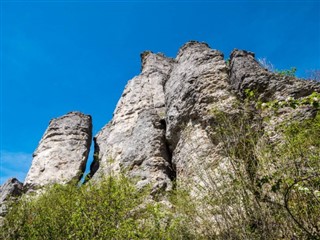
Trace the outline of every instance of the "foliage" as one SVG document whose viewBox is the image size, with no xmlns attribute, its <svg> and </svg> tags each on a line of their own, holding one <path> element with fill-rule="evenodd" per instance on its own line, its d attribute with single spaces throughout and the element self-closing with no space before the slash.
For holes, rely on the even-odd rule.
<svg viewBox="0 0 320 240">
<path fill-rule="evenodd" d="M 148 189 L 138 191 L 130 181 L 124 177 L 117 178 L 113 177 L 109 177 L 100 183 L 92 185 L 88 184 L 78 187 L 74 184 L 64 185 L 55 185 L 47 189 L 38 196 L 30 196 L 22 198 L 11 210 L 6 217 L 4 225 L 1 230 L 1 235 L 2 239 L 170 239 L 170 236 L 175 236 L 181 234 L 174 239 L 182 239 L 186 233 L 172 231 L 177 229 L 180 223 L 179 218 L 175 218 L 163 204 L 157 203 L 148 199 L 149 193 Z"/>
<path fill-rule="evenodd" d="M 275 70 L 275 73 L 277 73 L 282 76 L 287 76 L 294 77 L 296 73 L 297 69 L 296 67 L 291 67 L 290 69 L 280 70 Z"/>
<path fill-rule="evenodd" d="M 201 204 L 206 207 L 207 218 L 216 215 L 220 216 L 217 239 L 278 239 L 282 238 L 289 239 L 320 239 L 320 224 L 319 220 L 320 204 L 319 188 L 320 184 L 320 140 L 319 136 L 320 130 L 320 114 L 318 113 L 314 119 L 304 120 L 300 122 L 287 122 L 279 127 L 278 131 L 282 133 L 282 142 L 271 144 L 263 128 L 262 120 L 258 118 L 254 119 L 252 113 L 245 109 L 237 114 L 230 115 L 220 112 L 213 113 L 216 119 L 214 127 L 218 133 L 218 138 L 223 144 L 223 151 L 228 160 L 224 164 L 230 167 L 228 171 L 221 172 L 223 180 L 216 178 L 206 180 L 206 187 L 211 186 L 211 190 L 205 194 Z M 209 168 L 206 172 L 213 171 L 210 175 L 214 177 L 214 170 Z"/>
<path fill-rule="evenodd" d="M 264 103 L 260 101 L 257 102 L 257 107 L 260 109 L 271 109 L 277 111 L 282 108 L 285 107 L 290 107 L 294 109 L 300 106 L 308 106 L 317 109 L 319 109 L 320 105 L 320 93 L 314 92 L 308 96 L 305 97 L 300 99 L 294 99 L 293 97 L 289 97 L 284 100 L 275 100 L 268 102 L 264 102 Z M 249 94 L 253 91 L 248 90 Z"/>
<path fill-rule="evenodd" d="M 79 187 L 75 184 L 51 186 L 37 196 L 25 196 L 12 207 L 5 219 L 0 235 L 4 239 L 212 239 L 320 239 L 320 223 L 319 219 L 320 205 L 320 132 L 319 93 L 314 93 L 304 98 L 298 99 L 288 98 L 284 101 L 251 104 L 257 99 L 253 90 L 245 90 L 246 100 L 237 111 L 229 114 L 219 111 L 213 111 L 212 135 L 213 141 L 219 143 L 222 158 L 218 163 L 202 164 L 198 166 L 199 185 L 194 181 L 182 184 L 177 181 L 175 189 L 165 198 L 171 202 L 163 204 L 160 197 L 156 196 L 157 201 L 151 199 L 149 187 L 142 190 L 136 189 L 135 183 L 123 176 L 106 178 L 98 184 L 90 182 Z M 284 121 L 281 125 L 277 125 L 276 134 L 280 140 L 272 141 L 269 132 L 265 130 L 265 122 L 258 114 L 262 109 L 269 108 L 279 110 L 282 106 L 295 108 L 300 106 L 312 107 L 316 114 L 314 118 L 297 121 Z"/>
<path fill-rule="evenodd" d="M 213 111 L 214 121 L 212 125 L 214 141 L 220 143 L 222 154 L 226 157 L 221 159 L 219 163 L 198 166 L 198 172 L 201 179 L 200 184 L 196 185 L 196 191 L 190 189 L 195 186 L 195 182 L 191 182 L 185 189 L 184 194 L 178 193 L 178 200 L 175 205 L 179 213 L 184 215 L 189 220 L 185 224 L 190 231 L 200 239 L 320 239 L 320 223 L 319 219 L 320 205 L 320 137 L 320 115 L 318 107 L 313 109 L 318 113 L 313 119 L 294 121 L 285 121 L 275 130 L 281 140 L 274 142 L 269 138 L 269 133 L 264 128 L 263 118 L 257 117 L 259 110 L 253 108 L 249 101 L 246 101 L 243 109 L 235 113 L 226 113 L 219 111 Z M 315 93 L 299 101 L 311 103 Z M 248 90 L 246 94 L 250 98 L 254 98 L 254 92 Z"/>
</svg>

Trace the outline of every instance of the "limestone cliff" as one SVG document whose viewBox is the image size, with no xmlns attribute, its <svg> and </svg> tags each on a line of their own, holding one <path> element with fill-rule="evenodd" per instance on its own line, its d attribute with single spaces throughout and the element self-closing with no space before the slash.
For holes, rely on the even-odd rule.
<svg viewBox="0 0 320 240">
<path fill-rule="evenodd" d="M 224 112 L 230 115 L 237 115 L 242 108 L 236 105 L 245 99 L 245 93 L 246 89 L 254 91 L 259 101 L 283 100 L 289 97 L 300 98 L 320 90 L 319 84 L 269 72 L 256 61 L 253 53 L 235 49 L 230 56 L 230 64 L 227 64 L 222 53 L 212 49 L 206 43 L 192 42 L 187 42 L 179 51 L 175 59 L 168 58 L 161 54 L 146 52 L 141 55 L 142 63 L 142 70 L 141 74 L 129 81 L 117 105 L 113 118 L 95 137 L 95 159 L 91 167 L 91 174 L 95 180 L 105 174 L 117 173 L 122 170 L 130 176 L 135 177 L 139 180 L 138 187 L 150 183 L 157 188 L 171 190 L 171 180 L 176 179 L 181 182 L 190 181 L 201 183 L 206 176 L 202 170 L 209 166 L 216 165 L 217 173 L 222 169 L 227 168 L 221 149 L 222 145 L 215 137 L 215 116 L 214 111 Z M 283 121 L 291 113 L 298 113 L 298 110 L 288 109 L 274 119 L 274 122 Z M 307 113 L 309 109 L 302 109 L 299 114 Z M 256 118 L 262 117 L 257 115 L 252 115 Z M 271 123 L 269 130 L 273 129 Z"/>
<path fill-rule="evenodd" d="M 105 176 L 124 174 L 135 180 L 138 189 L 151 185 L 151 194 L 169 191 L 175 186 L 188 190 L 189 195 L 183 205 L 187 205 L 188 201 L 197 203 L 191 206 L 195 211 L 189 215 L 189 208 L 185 212 L 171 208 L 173 216 L 193 217 L 186 220 L 186 227 L 202 239 L 278 239 L 286 237 L 293 239 L 318 239 L 320 226 L 316 212 L 320 208 L 319 201 L 319 127 L 320 83 L 269 71 L 259 64 L 252 52 L 234 49 L 227 62 L 220 51 L 212 49 L 206 44 L 192 41 L 182 46 L 174 59 L 147 51 L 141 54 L 142 69 L 140 74 L 129 81 L 117 105 L 112 118 L 94 137 L 94 157 L 87 180 L 94 184 L 100 181 Z M 51 121 L 34 154 L 32 164 L 24 184 L 12 179 L 0 188 L 0 217 L 6 213 L 6 202 L 11 196 L 15 198 L 24 192 L 53 183 L 67 183 L 81 178 L 87 161 L 92 139 L 92 126 L 91 117 L 78 112 L 72 112 Z M 170 205 L 166 197 L 163 202 Z"/>
<path fill-rule="evenodd" d="M 117 105 L 112 119 L 94 138 L 94 160 L 91 166 L 90 177 L 95 181 L 106 175 L 122 172 L 137 180 L 137 186 L 142 187 L 148 184 L 153 185 L 153 191 L 172 189 L 172 181 L 197 183 L 201 184 L 207 178 L 205 169 L 214 166 L 217 181 L 225 181 L 219 178 L 219 172 L 228 168 L 225 155 L 222 151 L 224 147 L 217 137 L 217 129 L 215 112 L 222 112 L 235 117 L 243 110 L 242 105 L 245 100 L 247 90 L 254 91 L 256 99 L 265 102 L 274 100 L 281 101 L 290 98 L 298 99 L 309 95 L 313 92 L 320 92 L 320 84 L 270 72 L 263 68 L 255 59 L 253 53 L 241 50 L 235 50 L 231 53 L 229 62 L 225 62 L 223 53 L 210 48 L 207 44 L 191 41 L 182 46 L 174 59 L 147 51 L 141 54 L 142 70 L 140 74 L 129 81 Z M 51 121 L 34 154 L 32 164 L 24 183 L 25 188 L 38 187 L 53 183 L 66 183 L 81 177 L 87 161 L 92 138 L 92 126 L 91 117 L 78 112 L 72 112 Z M 314 113 L 309 107 L 299 107 L 295 109 L 283 108 L 278 114 L 269 116 L 271 120 L 268 124 L 264 123 L 262 135 L 270 135 L 270 142 L 281 138 L 275 127 L 285 120 L 313 117 Z M 251 111 L 252 119 L 259 120 L 269 114 Z"/>
<path fill-rule="evenodd" d="M 96 179 L 105 174 L 116 173 L 124 169 L 130 176 L 139 178 L 138 186 L 141 187 L 151 182 L 155 184 L 156 188 L 170 189 L 173 172 L 170 153 L 168 149 L 165 136 L 166 130 L 165 116 L 166 116 L 164 85 L 170 73 L 175 60 L 164 57 L 162 54 L 154 54 L 150 52 L 145 52 L 141 55 L 142 63 L 142 73 L 138 76 L 129 81 L 116 108 L 113 118 L 95 137 L 95 160 L 92 165 L 92 176 Z"/>
<path fill-rule="evenodd" d="M 58 183 L 66 183 L 75 180 L 79 180 L 84 172 L 89 152 L 92 139 L 92 123 L 91 116 L 76 112 L 71 112 L 63 116 L 55 119 L 52 119 L 37 148 L 33 155 L 32 165 L 25 180 L 24 184 L 27 188 L 43 186 L 47 184 Z"/>
</svg>

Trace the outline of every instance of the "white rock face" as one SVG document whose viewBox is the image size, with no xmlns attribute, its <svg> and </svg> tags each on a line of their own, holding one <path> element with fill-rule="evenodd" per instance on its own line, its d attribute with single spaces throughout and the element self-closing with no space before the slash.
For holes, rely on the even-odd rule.
<svg viewBox="0 0 320 240">
<path fill-rule="evenodd" d="M 163 86 L 170 73 L 174 60 L 165 57 L 161 54 L 154 54 L 150 52 L 144 52 L 142 55 L 142 73 L 138 76 L 129 81 L 116 108 L 113 118 L 95 137 L 95 160 L 92 166 L 91 172 L 94 173 L 98 169 L 93 178 L 98 179 L 102 176 L 117 173 L 123 169 L 130 177 L 136 177 L 139 181 L 137 186 L 142 187 L 152 182 L 154 188 L 171 189 L 171 172 L 170 159 L 166 144 L 165 135 L 165 99 Z"/>
<path fill-rule="evenodd" d="M 200 181 L 199 176 L 204 177 L 200 169 L 208 165 L 220 162 L 222 158 L 219 154 L 219 147 L 213 140 L 211 136 L 214 129 L 210 127 L 210 122 L 214 117 L 213 110 L 232 112 L 232 106 L 236 99 L 229 89 L 228 76 L 228 70 L 222 53 L 216 50 L 211 49 L 207 44 L 195 42 L 189 42 L 181 48 L 176 59 L 176 63 L 171 73 L 170 77 L 165 84 L 167 128 L 166 136 L 172 152 L 172 161 L 173 165 L 176 170 L 176 176 L 179 181 Z"/>
<path fill-rule="evenodd" d="M 142 53 L 142 73 L 128 82 L 123 94 L 117 105 L 113 118 L 95 137 L 95 160 L 91 167 L 91 173 L 94 179 L 100 179 L 103 175 L 116 174 L 123 171 L 130 176 L 138 178 L 138 186 L 143 186 L 151 182 L 155 189 L 171 189 L 171 179 L 175 179 L 181 182 L 189 182 L 194 185 L 203 185 L 210 176 L 216 183 L 226 181 L 222 176 L 221 172 L 228 172 L 230 162 L 227 158 L 217 134 L 218 111 L 236 119 L 243 110 L 246 89 L 254 90 L 259 98 L 266 101 L 291 96 L 297 98 L 306 96 L 315 91 L 320 92 L 320 85 L 315 83 L 302 81 L 292 77 L 286 77 L 271 73 L 262 68 L 254 58 L 254 54 L 246 51 L 234 50 L 230 57 L 230 65 L 225 62 L 222 52 L 211 49 L 206 43 L 188 42 L 179 51 L 176 59 L 169 59 L 160 54 L 155 54 L 148 52 Z M 259 123 L 262 118 L 256 110 L 250 109 L 253 121 Z M 274 121 L 279 122 L 278 116 Z"/>
<path fill-rule="evenodd" d="M 228 70 L 222 53 L 216 50 L 212 50 L 207 44 L 195 42 L 189 42 L 181 48 L 175 60 L 167 58 L 160 54 L 155 54 L 148 52 L 142 53 L 142 73 L 138 76 L 129 81 L 114 113 L 113 119 L 95 136 L 95 151 L 96 160 L 93 164 L 91 170 L 94 179 L 99 179 L 103 174 L 108 175 L 125 170 L 130 176 L 139 178 L 138 186 L 143 186 L 149 183 L 153 183 L 154 187 L 164 189 L 171 190 L 171 180 L 177 178 L 182 181 L 187 180 L 201 182 L 199 174 L 194 170 L 216 161 L 220 163 L 219 146 L 211 140 L 212 129 L 209 123 L 213 117 L 211 110 L 232 111 L 232 104 L 237 98 L 229 91 Z"/>
<path fill-rule="evenodd" d="M 58 183 L 66 183 L 76 179 L 80 179 L 85 169 L 92 139 L 92 123 L 91 116 L 83 114 L 79 112 L 71 112 L 63 116 L 52 120 L 51 119 L 49 126 L 43 136 L 35 153 L 34 151 L 32 165 L 23 184 L 28 187 L 36 187 L 43 186 L 47 184 Z"/>
</svg>

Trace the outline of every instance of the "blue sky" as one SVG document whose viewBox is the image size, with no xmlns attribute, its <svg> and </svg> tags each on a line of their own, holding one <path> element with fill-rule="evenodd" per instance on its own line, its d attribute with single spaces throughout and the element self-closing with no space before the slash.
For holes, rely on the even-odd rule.
<svg viewBox="0 0 320 240">
<path fill-rule="evenodd" d="M 207 42 L 212 48 L 221 50 L 227 59 L 233 48 L 245 49 L 255 52 L 258 58 L 266 57 L 277 69 L 286 69 L 294 66 L 298 68 L 297 76 L 304 77 L 306 71 L 312 69 L 320 69 L 320 1 L 67 1 L 1 1 L 1 140 L 0 185 L 9 177 L 14 176 L 23 181 L 32 161 L 32 153 L 36 148 L 51 118 L 57 117 L 75 110 L 92 115 L 95 135 L 110 119 L 127 81 L 140 72 L 140 53 L 145 50 L 150 50 L 174 57 L 181 46 L 190 39 Z"/>
</svg>

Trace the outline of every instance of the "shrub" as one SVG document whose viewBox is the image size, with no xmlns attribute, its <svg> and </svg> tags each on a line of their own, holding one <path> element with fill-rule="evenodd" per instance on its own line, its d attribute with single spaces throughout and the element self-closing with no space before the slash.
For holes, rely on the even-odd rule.
<svg viewBox="0 0 320 240">
<path fill-rule="evenodd" d="M 217 239 L 277 239 L 281 238 L 292 239 L 320 239 L 320 224 L 319 220 L 320 204 L 319 184 L 320 180 L 320 140 L 319 136 L 320 130 L 320 113 L 318 112 L 315 118 L 301 121 L 287 122 L 278 128 L 279 134 L 282 134 L 282 141 L 270 146 L 267 134 L 263 131 L 263 125 L 260 118 L 254 118 L 251 111 L 246 109 L 236 114 L 230 115 L 220 112 L 214 112 L 215 121 L 214 128 L 218 133 L 216 136 L 223 145 L 222 150 L 227 160 L 225 165 L 229 167 L 227 171 L 219 171 L 223 176 L 220 180 L 216 178 L 206 180 L 206 185 L 211 187 L 211 191 L 202 198 L 201 205 L 206 206 L 207 218 L 220 216 L 220 226 L 217 225 Z M 215 166 L 204 171 L 211 172 L 214 177 Z"/>
<path fill-rule="evenodd" d="M 275 72 L 276 69 L 275 68 L 272 63 L 265 58 L 259 58 L 258 61 L 260 65 L 266 69 L 271 72 Z"/>
<path fill-rule="evenodd" d="M 132 182 L 123 176 L 118 178 L 113 177 L 109 177 L 105 179 L 98 184 L 91 185 L 90 182 L 80 187 L 75 184 L 63 185 L 55 185 L 48 188 L 38 196 L 26 196 L 16 203 L 11 209 L 5 219 L 4 225 L 1 230 L 1 235 L 2 239 L 170 239 L 170 236 L 177 236 L 173 239 L 183 239 L 183 232 L 175 233 L 180 223 L 179 219 L 174 217 L 164 205 L 151 200 L 149 196 L 149 190 L 138 191 Z"/>
<path fill-rule="evenodd" d="M 134 182 L 123 176 L 116 177 L 110 176 L 97 183 L 88 182 L 80 187 L 76 184 L 56 185 L 47 188 L 39 196 L 24 196 L 17 202 L 12 204 L 0 233 L 1 239 L 178 239 L 320 239 L 320 223 L 319 219 L 320 205 L 320 137 L 320 120 L 318 92 L 300 100 L 288 99 L 286 107 L 303 107 L 314 108 L 315 118 L 298 121 L 284 121 L 282 125 L 278 125 L 277 133 L 281 136 L 279 142 L 272 142 L 264 128 L 264 122 L 258 113 L 262 109 L 255 109 L 255 104 L 251 104 L 254 97 L 253 91 L 246 91 L 247 99 L 238 112 L 230 114 L 218 111 L 213 112 L 214 122 L 212 126 L 214 142 L 219 142 L 222 159 L 216 164 L 202 164 L 197 167 L 200 180 L 198 186 L 194 181 L 183 185 L 176 183 L 176 189 L 164 198 L 171 201 L 161 201 L 161 194 L 156 197 L 159 202 L 152 199 L 148 187 L 142 190 L 136 189 Z"/>
<path fill-rule="evenodd" d="M 275 70 L 275 73 L 277 73 L 281 75 L 282 76 L 286 76 L 295 77 L 295 76 L 297 69 L 296 67 L 291 67 L 290 69 L 280 70 Z"/>
</svg>

